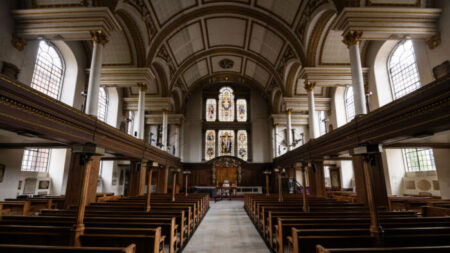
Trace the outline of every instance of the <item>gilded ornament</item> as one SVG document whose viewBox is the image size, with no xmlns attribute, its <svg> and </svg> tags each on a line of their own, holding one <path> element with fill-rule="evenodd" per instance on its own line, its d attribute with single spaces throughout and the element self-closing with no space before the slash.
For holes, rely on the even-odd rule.
<svg viewBox="0 0 450 253">
<path fill-rule="evenodd" d="M 19 51 L 23 51 L 25 46 L 27 43 L 27 41 L 23 39 L 18 37 L 15 35 L 13 35 L 11 42 L 14 48 L 15 48 Z"/>
<path fill-rule="evenodd" d="M 304 86 L 305 90 L 309 92 L 312 91 L 313 91 L 314 88 L 316 84 L 315 82 L 306 81 Z"/>
<path fill-rule="evenodd" d="M 90 32 L 92 37 L 92 41 L 95 43 L 100 43 L 98 44 L 104 45 L 109 41 L 109 37 L 101 30 L 97 30 L 99 31 L 92 31 Z"/>
<path fill-rule="evenodd" d="M 350 30 L 345 36 L 344 34 L 344 39 L 341 41 L 344 43 L 349 47 L 353 45 L 359 45 L 360 41 L 361 41 L 362 31 L 356 31 Z"/>
<path fill-rule="evenodd" d="M 148 87 L 149 86 L 145 83 L 138 83 L 137 86 L 139 87 L 139 91 L 146 91 Z"/>
<path fill-rule="evenodd" d="M 441 44 L 441 37 L 439 32 L 426 39 L 425 41 L 427 44 L 429 48 L 429 49 L 433 49 L 437 47 Z"/>
</svg>

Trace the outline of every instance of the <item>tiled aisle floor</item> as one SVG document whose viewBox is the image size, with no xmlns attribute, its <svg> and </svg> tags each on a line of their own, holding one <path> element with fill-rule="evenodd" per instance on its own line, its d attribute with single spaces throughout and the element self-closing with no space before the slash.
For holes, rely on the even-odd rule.
<svg viewBox="0 0 450 253">
<path fill-rule="evenodd" d="M 191 239 L 183 251 L 183 253 L 220 253 L 224 252 L 231 253 L 254 253 L 271 253 L 268 249 L 246 213 L 243 206 L 243 200 L 223 200 L 216 203 L 211 202 L 210 209 Z"/>
</svg>

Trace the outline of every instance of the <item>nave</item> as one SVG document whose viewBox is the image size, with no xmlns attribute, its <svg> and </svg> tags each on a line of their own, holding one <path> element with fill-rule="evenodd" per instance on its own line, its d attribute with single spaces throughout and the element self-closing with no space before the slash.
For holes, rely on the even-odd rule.
<svg viewBox="0 0 450 253">
<path fill-rule="evenodd" d="M 246 213 L 244 208 L 244 204 L 242 200 L 225 200 L 210 204 L 210 208 L 197 230 L 184 249 L 183 253 L 205 253 L 212 252 L 216 253 L 229 252 L 268 253 L 270 252 Z"/>
</svg>

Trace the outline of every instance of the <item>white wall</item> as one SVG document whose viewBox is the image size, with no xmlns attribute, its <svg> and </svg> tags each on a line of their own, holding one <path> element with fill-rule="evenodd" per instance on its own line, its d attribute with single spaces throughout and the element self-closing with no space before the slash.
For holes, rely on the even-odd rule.
<svg viewBox="0 0 450 253">
<path fill-rule="evenodd" d="M 189 162 L 193 163 L 197 162 L 201 162 L 202 156 L 202 142 L 204 141 L 204 137 L 202 134 L 202 94 L 201 89 L 198 89 L 193 92 L 191 96 L 188 100 L 186 104 L 185 114 L 183 127 L 184 135 L 183 147 L 184 154 L 182 162 Z"/>
<path fill-rule="evenodd" d="M 5 165 L 5 171 L 4 175 L 3 180 L 0 184 L 0 200 L 2 201 L 6 198 L 15 198 L 17 193 L 18 184 L 20 176 L 20 171 L 23 153 L 23 150 L 17 149 L 12 150 L 2 150 L 2 154 L 0 157 L 0 164 Z"/>
<path fill-rule="evenodd" d="M 339 163 L 340 163 L 341 169 L 341 187 L 344 188 L 354 188 L 354 174 L 352 161 L 341 161 L 336 163 L 339 167 Z"/>
<path fill-rule="evenodd" d="M 252 89 L 251 93 L 249 106 L 252 126 L 251 136 L 251 140 L 252 162 L 259 163 L 268 162 L 272 162 L 271 147 L 271 126 L 269 118 L 269 107 L 268 107 L 265 99 L 256 91 Z"/>
</svg>

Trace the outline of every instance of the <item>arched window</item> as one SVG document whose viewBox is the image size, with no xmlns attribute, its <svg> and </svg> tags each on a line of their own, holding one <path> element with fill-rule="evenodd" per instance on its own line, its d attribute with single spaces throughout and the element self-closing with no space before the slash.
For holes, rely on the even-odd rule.
<svg viewBox="0 0 450 253">
<path fill-rule="evenodd" d="M 64 62 L 59 52 L 55 46 L 49 42 L 45 41 L 40 41 L 34 70 L 31 83 L 31 87 L 55 99 L 59 99 L 61 91 L 62 83 L 64 76 Z"/>
<path fill-rule="evenodd" d="M 134 111 L 128 111 L 127 126 L 127 132 L 129 135 L 133 135 L 134 118 Z"/>
<path fill-rule="evenodd" d="M 353 95 L 353 88 L 350 86 L 346 88 L 345 95 L 345 102 L 346 116 L 347 122 L 351 121 L 355 116 L 354 98 Z"/>
<path fill-rule="evenodd" d="M 420 88 L 420 79 L 414 51 L 413 44 L 411 40 L 405 40 L 397 45 L 390 55 L 388 62 L 389 75 L 394 99 L 397 99 L 419 88 Z"/>
<path fill-rule="evenodd" d="M 98 119 L 105 122 L 107 114 L 108 102 L 108 96 L 106 91 L 104 87 L 101 87 L 99 90 L 98 110 Z"/>
<path fill-rule="evenodd" d="M 229 87 L 224 87 L 220 89 L 219 98 L 219 121 L 229 122 L 234 121 L 234 97 L 233 90 Z"/>
<path fill-rule="evenodd" d="M 327 127 L 326 112 L 324 111 L 320 111 L 319 114 L 319 123 L 320 135 L 323 135 L 327 133 Z"/>
</svg>

